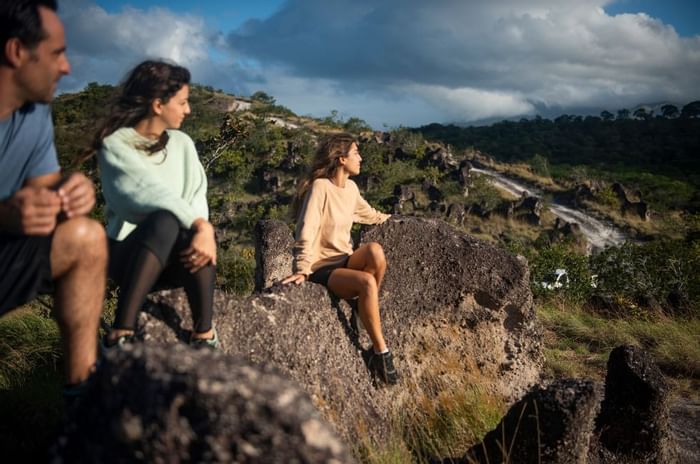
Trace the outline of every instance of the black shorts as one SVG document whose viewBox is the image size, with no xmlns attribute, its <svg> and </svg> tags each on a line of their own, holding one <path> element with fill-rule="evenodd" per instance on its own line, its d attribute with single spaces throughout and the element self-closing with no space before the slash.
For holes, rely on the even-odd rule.
<svg viewBox="0 0 700 464">
<path fill-rule="evenodd" d="M 155 238 L 151 237 L 146 241 L 142 241 L 137 227 L 131 234 L 121 241 L 109 238 L 109 246 L 110 258 L 108 275 L 115 283 L 122 286 L 135 276 L 125 274 L 130 260 L 141 246 L 145 246 L 156 256 L 164 267 L 151 291 L 174 288 L 183 286 L 185 281 L 190 274 L 188 270 L 181 264 L 179 253 L 190 245 L 194 232 L 189 229 L 180 229 L 175 243 L 170 251 L 159 244 Z"/>
<path fill-rule="evenodd" d="M 318 269 L 311 274 L 309 276 L 308 280 L 312 282 L 324 285 L 326 288 L 328 285 L 328 281 L 331 274 L 334 270 L 341 268 L 346 268 L 350 257 L 348 255 L 345 259 L 338 263 L 325 266 Z"/>
<path fill-rule="evenodd" d="M 15 308 L 30 301 L 40 294 L 53 293 L 53 287 L 50 258 L 53 235 L 47 236 L 18 236 L 0 233 L 0 316 Z"/>
</svg>

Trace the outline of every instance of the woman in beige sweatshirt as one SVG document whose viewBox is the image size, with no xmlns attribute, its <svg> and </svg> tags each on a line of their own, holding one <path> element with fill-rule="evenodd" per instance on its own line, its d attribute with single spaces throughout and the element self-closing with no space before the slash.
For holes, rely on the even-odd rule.
<svg viewBox="0 0 700 464">
<path fill-rule="evenodd" d="M 294 253 L 294 274 L 284 279 L 283 284 L 293 283 L 300 284 L 307 280 L 324 285 L 337 296 L 344 299 L 357 299 L 359 316 L 373 343 L 369 366 L 378 378 L 386 383 L 395 384 L 398 378 L 391 353 L 388 349 L 382 332 L 378 299 L 379 291 L 386 269 L 386 262 L 382 246 L 375 242 L 361 245 L 357 250 L 353 250 L 350 233 L 353 222 L 368 224 L 379 224 L 391 217 L 372 208 L 360 194 L 357 186 L 349 177 L 359 174 L 362 160 L 356 139 L 349 134 L 334 134 L 320 144 L 310 174 L 299 186 L 296 199 L 298 215 Z"/>
</svg>

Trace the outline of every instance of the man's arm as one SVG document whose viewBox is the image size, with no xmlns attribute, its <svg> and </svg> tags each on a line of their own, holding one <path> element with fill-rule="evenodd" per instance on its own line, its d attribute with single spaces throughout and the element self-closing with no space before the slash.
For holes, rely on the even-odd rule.
<svg viewBox="0 0 700 464">
<path fill-rule="evenodd" d="M 24 184 L 24 187 L 29 187 L 53 189 L 57 186 L 61 179 L 60 170 L 52 173 L 48 174 L 27 179 Z"/>
</svg>

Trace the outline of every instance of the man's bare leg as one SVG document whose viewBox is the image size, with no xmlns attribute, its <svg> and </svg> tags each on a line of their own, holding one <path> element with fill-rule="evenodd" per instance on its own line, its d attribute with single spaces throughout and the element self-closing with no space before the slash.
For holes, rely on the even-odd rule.
<svg viewBox="0 0 700 464">
<path fill-rule="evenodd" d="M 106 236 L 103 226 L 95 221 L 82 216 L 59 223 L 55 230 L 51 252 L 52 275 L 56 286 L 54 315 L 61 331 L 65 361 L 65 375 L 67 384 L 78 384 L 88 377 L 96 361 L 97 349 L 97 332 L 104 299 L 108 253 Z"/>
</svg>

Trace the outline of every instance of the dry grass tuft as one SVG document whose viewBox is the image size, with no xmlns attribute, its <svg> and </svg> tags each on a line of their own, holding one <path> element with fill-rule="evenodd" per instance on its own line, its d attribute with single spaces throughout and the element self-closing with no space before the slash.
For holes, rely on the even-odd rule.
<svg viewBox="0 0 700 464">
<path fill-rule="evenodd" d="M 694 319 L 685 320 L 660 317 L 651 320 L 639 318 L 609 319 L 563 302 L 550 302 L 538 307 L 538 316 L 548 334 L 546 340 L 546 368 L 553 377 L 589 377 L 600 378 L 604 373 L 608 355 L 613 348 L 622 344 L 632 344 L 648 350 L 659 365 L 667 374 L 692 378 L 700 378 L 700 320 Z"/>
</svg>

